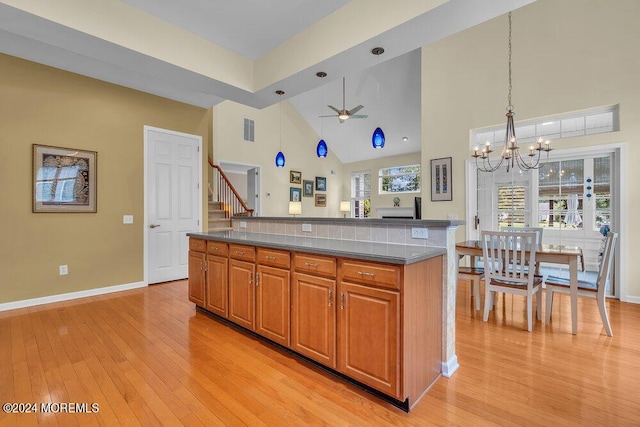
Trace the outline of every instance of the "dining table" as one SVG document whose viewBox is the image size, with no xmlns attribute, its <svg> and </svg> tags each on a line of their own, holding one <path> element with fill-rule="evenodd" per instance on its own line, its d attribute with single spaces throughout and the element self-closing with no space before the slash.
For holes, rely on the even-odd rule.
<svg viewBox="0 0 640 427">
<path fill-rule="evenodd" d="M 536 263 L 545 262 L 557 264 L 568 265 L 570 284 L 571 313 L 572 323 L 572 333 L 577 335 L 577 315 L 578 285 L 578 264 L 584 272 L 584 259 L 582 249 L 577 246 L 570 246 L 551 244 L 538 244 L 535 257 Z M 476 266 L 476 257 L 483 257 L 482 241 L 478 240 L 469 240 L 456 243 L 456 252 L 458 257 L 466 256 L 470 256 L 472 266 Z"/>
</svg>

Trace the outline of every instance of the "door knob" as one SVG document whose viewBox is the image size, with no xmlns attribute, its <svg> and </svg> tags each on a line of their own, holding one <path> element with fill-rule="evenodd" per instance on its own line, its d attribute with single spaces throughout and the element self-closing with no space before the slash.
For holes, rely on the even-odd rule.
<svg viewBox="0 0 640 427">
<path fill-rule="evenodd" d="M 152 224 L 151 223 L 150 228 L 154 229 L 153 228 L 159 227 L 161 226 L 156 224 Z"/>
</svg>

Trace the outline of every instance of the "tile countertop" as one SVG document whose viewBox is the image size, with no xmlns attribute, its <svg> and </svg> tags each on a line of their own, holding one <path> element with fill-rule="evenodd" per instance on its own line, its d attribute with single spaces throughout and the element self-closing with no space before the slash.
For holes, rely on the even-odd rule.
<svg viewBox="0 0 640 427">
<path fill-rule="evenodd" d="M 326 255 L 338 256 L 396 264 L 410 264 L 441 255 L 446 254 L 446 247 L 427 247 L 407 245 L 332 239 L 295 236 L 260 233 L 253 233 L 230 231 L 222 232 L 198 233 L 186 233 L 189 237 L 243 244 Z"/>
</svg>

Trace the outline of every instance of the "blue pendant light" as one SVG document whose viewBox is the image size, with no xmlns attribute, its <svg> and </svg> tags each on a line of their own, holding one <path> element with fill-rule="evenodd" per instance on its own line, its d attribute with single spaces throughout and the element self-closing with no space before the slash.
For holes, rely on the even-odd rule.
<svg viewBox="0 0 640 427">
<path fill-rule="evenodd" d="M 321 120 L 321 138 L 317 145 L 316 152 L 318 158 L 326 158 L 328 153 L 328 149 L 327 145 L 325 141 L 322 137 L 322 118 Z M 322 79 L 327 76 L 327 73 L 320 71 L 316 73 L 316 76 Z M 322 91 L 322 84 L 320 89 L 321 93 L 320 113 L 321 115 L 323 102 L 322 97 L 323 92 Z"/>
<path fill-rule="evenodd" d="M 328 149 L 326 143 L 323 138 L 318 142 L 316 151 L 319 158 L 326 158 L 328 153 Z"/>
<path fill-rule="evenodd" d="M 285 163 L 285 157 L 283 153 L 281 148 L 282 146 L 282 119 L 281 104 L 281 100 L 279 104 L 280 126 L 280 150 L 277 154 L 275 158 L 275 163 L 276 167 L 280 168 L 284 167 Z M 275 93 L 281 97 L 285 92 L 281 90 L 276 90 Z"/>
<path fill-rule="evenodd" d="M 376 149 L 383 148 L 385 144 L 385 136 L 383 130 L 379 127 L 377 127 L 374 131 L 372 137 L 372 147 Z"/>
</svg>

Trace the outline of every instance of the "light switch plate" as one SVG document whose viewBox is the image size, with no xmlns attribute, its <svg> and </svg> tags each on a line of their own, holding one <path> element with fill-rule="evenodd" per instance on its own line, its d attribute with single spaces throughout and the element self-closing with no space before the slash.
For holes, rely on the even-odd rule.
<svg viewBox="0 0 640 427">
<path fill-rule="evenodd" d="M 68 265 L 60 265 L 59 268 L 59 275 L 67 275 L 68 273 Z"/>
<path fill-rule="evenodd" d="M 123 215 L 123 224 L 133 224 L 133 215 Z"/>
<path fill-rule="evenodd" d="M 302 231 L 305 232 L 312 232 L 312 225 L 310 224 L 302 224 Z"/>
<path fill-rule="evenodd" d="M 246 221 L 241 221 L 240 224 L 240 228 L 247 228 L 247 224 Z"/>
</svg>

